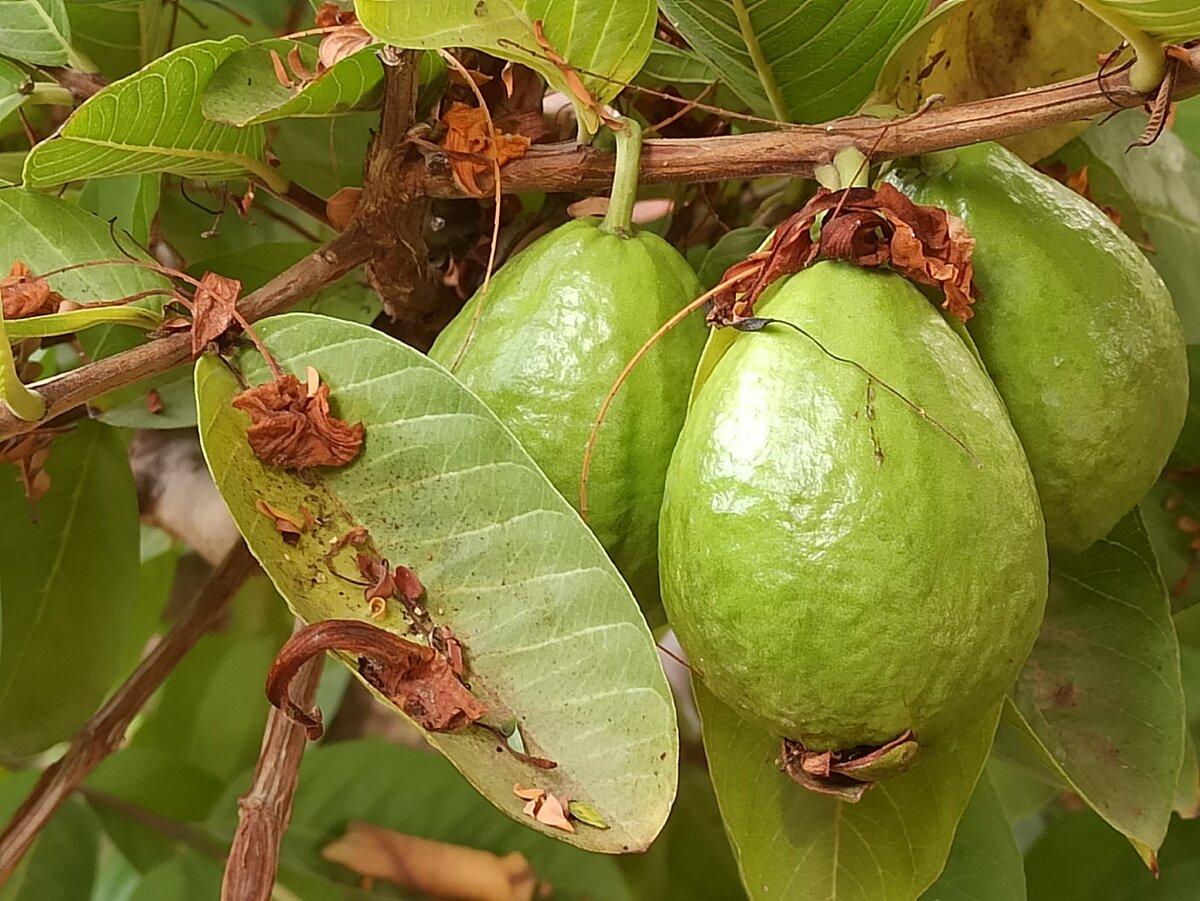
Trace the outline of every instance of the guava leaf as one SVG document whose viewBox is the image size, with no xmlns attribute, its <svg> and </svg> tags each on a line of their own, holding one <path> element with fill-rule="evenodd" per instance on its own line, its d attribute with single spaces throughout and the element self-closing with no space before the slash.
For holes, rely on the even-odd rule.
<svg viewBox="0 0 1200 901">
<path fill-rule="evenodd" d="M 38 503 L 35 523 L 13 464 L 0 464 L 0 516 L 5 524 L 0 531 L 0 586 L 4 599 L 4 629 L 0 654 L 0 756 L 17 758 L 33 754 L 72 736 L 93 712 L 122 673 L 131 625 L 137 618 L 139 531 L 137 500 L 123 442 L 112 428 L 84 422 L 53 442 L 45 469 L 51 480 L 50 490 Z"/>
<path fill-rule="evenodd" d="M 967 807 L 987 757 L 999 714 L 999 705 L 942 747 L 922 747 L 909 770 L 876 783 L 855 805 L 807 791 L 781 772 L 778 766 L 779 738 L 743 719 L 694 679 L 712 781 L 745 887 L 751 898 L 821 897 L 835 901 L 879 901 L 916 898 L 936 880 L 946 862 L 960 817 Z"/>
<path fill-rule="evenodd" d="M 318 51 L 316 46 L 299 40 L 275 39 L 256 43 L 231 55 L 219 66 L 206 86 L 202 104 L 204 115 L 210 119 L 239 126 L 257 124 L 288 117 L 322 118 L 377 107 L 382 99 L 383 69 L 377 57 L 378 47 L 367 47 L 340 61 L 330 69 L 305 84 L 296 76 L 293 88 L 279 83 L 271 56 L 273 50 L 290 75 L 290 54 L 298 53 L 305 72 L 316 75 Z"/>
<path fill-rule="evenodd" d="M 69 798 L 40 831 L 35 842 L 4 886 L 1 897 L 6 901 L 44 901 L 48 899 L 77 899 L 91 897 L 101 838 L 99 821 L 79 798 Z M 33 769 L 5 775 L 0 780 L 0 817 L 6 823 L 33 787 L 39 773 Z"/>
<path fill-rule="evenodd" d="M 196 381 L 202 445 L 214 479 L 248 543 L 296 614 L 309 623 L 332 618 L 369 619 L 363 592 L 332 575 L 323 557 L 330 542 L 358 524 L 366 527 L 383 558 L 413 568 L 428 592 L 426 607 L 436 623 L 449 626 L 465 648 L 472 688 L 502 722 L 516 716 L 528 752 L 557 761 L 556 770 L 538 771 L 500 749 L 495 737 L 475 726 L 457 734 L 426 735 L 491 802 L 528 826 L 541 827 L 523 814 L 512 784 L 534 785 L 595 807 L 611 828 L 550 833 L 587 849 L 613 853 L 645 848 L 662 827 L 675 792 L 678 739 L 672 699 L 649 632 L 632 596 L 592 534 L 494 415 L 441 367 L 396 340 L 367 327 L 308 314 L 288 314 L 258 324 L 259 333 L 285 370 L 303 378 L 311 365 L 331 388 L 335 415 L 366 427 L 366 442 L 359 457 L 347 467 L 321 470 L 302 478 L 265 466 L 250 451 L 246 437 L 247 417 L 229 406 L 240 385 L 225 365 L 208 357 L 197 362 Z M 305 504 L 321 522 L 293 548 L 283 544 L 272 522 L 254 509 L 258 499 L 292 511 Z M 236 359 L 251 386 L 270 378 L 258 353 L 244 352 Z M 394 609 L 375 624 L 406 634 L 408 625 Z"/>
<path fill-rule="evenodd" d="M 1164 585 L 1140 515 L 1135 511 L 1124 518 L 1107 537 L 1082 554 L 1060 556 L 1052 563 L 1050 591 L 1043 629 L 1011 694 L 1012 710 L 1040 758 L 1150 862 L 1166 835 L 1184 751 L 1184 703 L 1177 641 Z"/>
<path fill-rule="evenodd" d="M 888 52 L 917 21 L 928 4 L 922 0 L 860 0 L 844 3 L 799 3 L 789 0 L 662 0 L 663 10 L 675 28 L 714 69 L 719 77 L 757 114 L 787 121 L 820 122 L 850 113 L 867 97 Z"/>
<path fill-rule="evenodd" d="M 632 83 L 660 90 L 670 87 L 678 91 L 680 95 L 692 99 L 717 79 L 716 71 L 691 49 L 677 47 L 655 38 L 645 62 Z"/>
<path fill-rule="evenodd" d="M 1170 290 L 1188 343 L 1200 343 L 1200 282 L 1195 273 L 1195 249 L 1200 243 L 1200 160 L 1173 132 L 1167 131 L 1151 146 L 1127 151 L 1146 125 L 1146 115 L 1139 111 L 1129 111 L 1089 130 L 1081 137 L 1088 149 L 1110 169 L 1137 206 L 1142 223 L 1149 237 L 1148 258 L 1152 261 Z"/>
<path fill-rule="evenodd" d="M 21 92 L 21 88 L 29 82 L 30 78 L 23 70 L 4 59 L 0 59 L 0 120 L 2 120 L 21 106 L 27 100 L 28 95 Z"/>
<path fill-rule="evenodd" d="M 227 178 L 251 173 L 276 189 L 287 183 L 266 161 L 265 133 L 259 125 L 241 129 L 206 119 L 200 110 L 204 88 L 220 63 L 249 45 L 245 38 L 237 35 L 218 41 L 206 41 L 185 45 L 159 58 L 137 72 L 101 90 L 79 107 L 52 137 L 38 144 L 26 158 L 23 182 L 30 187 L 49 187 L 81 179 L 166 171 L 189 178 Z"/>
<path fill-rule="evenodd" d="M 945 868 L 937 880 L 921 897 L 923 901 L 1022 901 L 1026 898 L 1025 881 L 1022 858 L 998 795 L 986 770 L 979 780 L 969 803 L 960 820 Z"/>
<path fill-rule="evenodd" d="M 73 58 L 70 47 L 71 29 L 63 0 L 0 0 L 0 54 L 34 65 L 66 65 Z"/>
<path fill-rule="evenodd" d="M 79 205 L 96 215 L 105 222 L 115 220 L 117 227 L 129 233 L 138 244 L 145 245 L 149 243 L 151 227 L 158 210 L 161 194 L 161 175 L 156 173 L 89 180 L 79 196 Z"/>
<path fill-rule="evenodd" d="M 575 849 L 521 827 L 493 809 L 448 762 L 436 755 L 378 740 L 357 740 L 310 748 L 303 757 L 292 819 L 284 838 L 283 859 L 295 865 L 282 873 L 280 883 L 306 899 L 331 895 L 302 894 L 287 870 L 301 868 L 309 875 L 346 883 L 348 871 L 321 858 L 321 849 L 344 831 L 351 821 L 361 820 L 402 833 L 440 842 L 464 844 L 501 855 L 516 851 L 526 856 L 538 878 L 554 886 L 554 898 L 630 899 L 616 860 Z M 248 772 L 233 783 L 209 821 L 209 833 L 224 838 L 231 836 L 236 824 L 236 800 L 250 780 Z"/>
<path fill-rule="evenodd" d="M 1167 41 L 1185 41 L 1200 36 L 1200 7 L 1192 0 L 1087 0 L 1097 8 L 1099 14 L 1110 14 L 1122 21 L 1156 38 Z"/>
<path fill-rule="evenodd" d="M 1111 52 L 1121 41 L 1119 34 L 1071 0 L 952 0 L 943 4 L 905 36 L 881 68 L 870 103 L 896 106 L 905 111 L 915 111 L 932 95 L 941 94 L 949 105 L 992 97 L 1097 71 L 1097 54 Z M 1046 156 L 1086 128 L 1083 124 L 1052 128 L 1000 141 L 1030 163 Z"/>
<path fill-rule="evenodd" d="M 658 8 L 653 0 L 355 0 L 360 24 L 381 40 L 399 47 L 418 49 L 469 47 L 525 64 L 539 72 L 555 89 L 574 97 L 561 70 L 548 59 L 536 40 L 533 22 L 542 21 L 545 36 L 557 54 L 580 74 L 584 84 L 599 103 L 612 99 L 637 74 L 650 51 Z M 577 113 L 593 132 L 599 123 L 592 112 L 576 103 Z"/>
</svg>

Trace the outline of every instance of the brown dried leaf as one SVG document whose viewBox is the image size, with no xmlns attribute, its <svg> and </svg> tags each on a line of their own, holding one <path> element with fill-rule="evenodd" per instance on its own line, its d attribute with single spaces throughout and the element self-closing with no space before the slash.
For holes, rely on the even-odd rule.
<svg viewBox="0 0 1200 901">
<path fill-rule="evenodd" d="M 356 24 L 348 24 L 324 35 L 318 47 L 318 67 L 316 75 L 319 76 L 346 58 L 374 43 L 374 38 L 363 28 Z"/>
<path fill-rule="evenodd" d="M 754 305 L 765 289 L 779 278 L 801 271 L 819 259 L 841 260 L 867 268 L 888 267 L 916 283 L 941 289 L 944 297 L 943 308 L 964 322 L 971 317 L 974 297 L 972 256 L 974 243 L 961 220 L 936 207 L 917 205 L 886 182 L 878 190 L 854 188 L 833 192 L 822 190 L 778 227 L 770 245 L 727 270 L 723 280 L 741 279 L 714 295 L 709 320 L 714 325 L 731 325 L 752 315 Z M 820 220 L 819 234 L 813 235 Z"/>
<path fill-rule="evenodd" d="M 192 330 L 192 357 L 199 356 L 208 344 L 216 340 L 224 334 L 233 321 L 236 304 L 241 290 L 241 282 L 212 272 L 205 272 L 194 295 Z"/>
<path fill-rule="evenodd" d="M 331 415 L 328 385 L 321 385 L 313 396 L 307 395 L 304 384 L 290 374 L 241 393 L 234 398 L 232 406 L 249 414 L 252 422 L 247 431 L 247 439 L 256 456 L 268 464 L 291 470 L 303 469 L 315 466 L 345 466 L 359 454 L 364 438 L 363 423 L 351 425 Z"/>
<path fill-rule="evenodd" d="M 150 389 L 147 393 L 145 400 L 147 411 L 153 415 L 158 415 L 162 413 L 163 409 L 163 405 L 160 393 L 157 389 Z"/>
<path fill-rule="evenodd" d="M 434 732 L 454 732 L 469 726 L 487 712 L 487 706 L 473 695 L 452 671 L 447 662 L 434 648 L 418 644 L 366 622 L 357 620 L 327 620 L 310 625 L 294 634 L 279 652 L 268 676 L 267 695 L 270 702 L 305 727 L 310 738 L 319 737 L 322 731 L 320 713 L 316 710 L 305 710 L 291 700 L 288 689 L 292 679 L 307 660 L 326 651 L 336 651 L 357 655 L 359 672 L 366 681 L 426 730 Z"/>
<path fill-rule="evenodd" d="M 456 182 L 466 193 L 478 196 L 482 193 L 476 178 L 491 169 L 490 159 L 494 158 L 501 167 L 511 160 L 523 157 L 532 141 L 525 135 L 497 132 L 497 146 L 492 146 L 485 109 L 456 102 L 444 114 L 442 120 L 448 129 L 442 145 L 451 155 L 450 165 Z"/>
<path fill-rule="evenodd" d="M 279 509 L 263 499 L 259 498 L 255 503 L 256 510 L 267 518 L 272 520 L 275 527 L 282 537 L 285 543 L 292 545 L 297 544 L 301 535 L 311 528 L 314 523 L 311 513 L 303 505 L 299 516 L 291 514 Z"/>
<path fill-rule="evenodd" d="M 293 87 L 293 83 L 277 51 L 270 49 L 269 54 L 276 79 L 280 86 L 289 89 Z"/>
<path fill-rule="evenodd" d="M 61 295 L 51 289 L 47 279 L 34 275 L 27 265 L 18 259 L 12 263 L 8 275 L 0 279 L 0 302 L 2 302 L 4 319 L 16 319 L 54 313 L 65 300 Z"/>
<path fill-rule="evenodd" d="M 542 789 L 534 787 L 527 788 L 515 783 L 513 790 L 517 797 L 527 802 L 522 809 L 524 814 L 530 816 L 544 824 L 571 833 L 575 833 L 575 826 L 569 821 L 570 800 L 565 798 L 560 798 Z"/>
<path fill-rule="evenodd" d="M 577 103 L 593 112 L 598 119 L 610 127 L 622 128 L 619 120 L 610 115 L 607 109 L 599 103 L 587 88 L 579 75 L 553 47 L 546 38 L 541 20 L 534 20 L 533 25 L 535 37 L 544 56 L 561 71 L 568 88 Z"/>
<path fill-rule="evenodd" d="M 315 79 L 316 74 L 309 72 L 303 62 L 299 45 L 294 47 L 288 52 L 287 61 L 292 73 L 299 79 L 301 87 Z"/>
<path fill-rule="evenodd" d="M 426 897 L 464 901 L 530 901 L 534 896 L 538 880 L 527 859 L 520 852 L 511 852 L 503 857 L 477 849 L 410 836 L 367 823 L 352 822 L 343 837 L 322 848 L 322 856 L 366 878 L 385 880 Z"/>
<path fill-rule="evenodd" d="M 51 443 L 58 433 L 57 431 L 34 431 L 0 442 L 0 463 L 13 463 L 17 465 L 20 479 L 27 499 L 36 519 L 36 504 L 49 491 L 51 483 L 49 475 L 45 471 L 45 465 L 49 456 Z"/>
</svg>

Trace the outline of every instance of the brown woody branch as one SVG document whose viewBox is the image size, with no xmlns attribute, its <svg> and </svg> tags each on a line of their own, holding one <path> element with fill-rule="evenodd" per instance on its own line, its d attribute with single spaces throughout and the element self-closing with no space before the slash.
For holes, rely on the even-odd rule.
<svg viewBox="0 0 1200 901">
<path fill-rule="evenodd" d="M 223 878 L 221 897 L 224 901 L 269 901 L 275 883 L 281 839 L 291 818 L 293 794 L 298 783 L 299 767 L 307 740 L 304 728 L 296 723 L 282 709 L 272 706 L 251 788 L 238 800 L 239 822 L 229 853 Z M 308 707 L 312 706 L 325 658 L 322 654 L 306 662 L 292 683 L 297 702 Z M 297 620 L 296 631 L 304 625 Z"/>
<path fill-rule="evenodd" d="M 74 738 L 62 758 L 45 770 L 32 791 L 0 834 L 0 885 L 7 880 L 52 814 L 85 780 L 97 766 L 121 746 L 130 723 L 182 658 L 210 628 L 256 565 L 245 545 L 240 541 L 198 591 L 187 611 L 145 657 L 127 680 L 93 716 Z"/>
<path fill-rule="evenodd" d="M 724 179 L 813 174 L 814 167 L 831 161 L 837 151 L 851 145 L 879 161 L 992 140 L 1092 118 L 1146 103 L 1150 98 L 1131 89 L 1125 71 L 1100 76 L 1090 76 L 1009 95 L 937 109 L 893 121 L 854 116 L 821 125 L 792 127 L 780 131 L 711 138 L 647 140 L 642 159 L 642 178 L 646 183 L 719 181 Z M 434 153 L 424 162 L 409 162 L 398 169 L 392 164 L 370 171 L 360 213 L 343 234 L 242 301 L 241 308 L 248 321 L 282 311 L 363 262 L 376 259 L 379 244 L 390 242 L 393 257 L 404 236 L 396 237 L 397 214 L 413 203 L 412 184 L 419 184 L 423 196 L 464 197 L 453 181 L 447 158 Z M 56 377 L 37 389 L 47 403 L 47 417 L 57 416 L 106 392 L 164 371 L 188 359 L 187 335 L 158 340 Z M 504 191 L 602 191 L 611 184 L 613 155 L 571 143 L 534 148 L 525 158 L 508 163 L 503 174 Z M 1181 65 L 1172 98 L 1181 99 L 1200 92 L 1200 48 L 1192 48 Z M 0 404 L 0 440 L 30 430 L 40 423 L 22 422 Z M 390 190 L 380 181 L 394 181 L 400 186 Z M 487 176 L 481 176 L 483 190 L 487 191 Z"/>
</svg>

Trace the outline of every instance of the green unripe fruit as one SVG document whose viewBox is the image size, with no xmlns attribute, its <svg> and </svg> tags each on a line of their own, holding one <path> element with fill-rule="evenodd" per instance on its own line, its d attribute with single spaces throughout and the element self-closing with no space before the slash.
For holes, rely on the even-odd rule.
<svg viewBox="0 0 1200 901">
<path fill-rule="evenodd" d="M 973 354 L 918 289 L 899 276 L 826 261 L 771 286 L 755 313 L 796 324 L 812 338 L 780 324 L 738 335 L 699 388 L 671 460 L 660 525 L 660 559 L 664 604 L 681 643 L 709 688 L 725 702 L 813 750 L 881 744 L 912 728 L 922 744 L 998 701 L 1014 680 L 1038 632 L 1047 590 L 1047 555 L 1037 497 L 1025 458 L 999 397 Z"/>
<path fill-rule="evenodd" d="M 577 503 L 585 445 L 600 406 L 623 367 L 655 330 L 703 291 L 693 271 L 679 253 L 653 233 L 613 234 L 595 220 L 576 220 L 539 239 L 500 270 L 492 282 L 471 341 L 454 374 L 483 399 L 510 428 L 567 501 Z M 589 478 L 589 524 L 623 574 L 650 619 L 661 621 L 657 568 L 657 524 L 666 470 L 685 412 L 688 390 L 705 335 L 700 315 L 684 320 L 647 353 L 613 402 L 596 443 Z M 473 298 L 433 345 L 429 356 L 450 368 L 468 335 L 480 297 Z"/>
<path fill-rule="evenodd" d="M 986 144 L 955 151 L 934 160 L 946 171 L 931 177 L 912 167 L 891 176 L 917 202 L 942 207 L 962 219 L 975 239 L 975 279 L 981 298 L 967 327 L 1003 399 L 1027 453 L 1040 496 L 1051 550 L 1077 553 L 1104 536 L 1153 486 L 1181 430 L 1187 406 L 1188 378 L 1182 330 L 1165 285 L 1137 247 L 1102 211 L 1064 186 L 1034 170 L 999 145 Z"/>
</svg>

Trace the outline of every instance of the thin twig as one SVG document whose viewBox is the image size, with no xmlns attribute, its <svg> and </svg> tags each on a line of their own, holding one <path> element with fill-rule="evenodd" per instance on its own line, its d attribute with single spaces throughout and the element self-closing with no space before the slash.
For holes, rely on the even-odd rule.
<svg viewBox="0 0 1200 901">
<path fill-rule="evenodd" d="M 43 772 L 35 787 L 0 834 L 0 884 L 6 882 L 51 816 L 100 764 L 120 747 L 130 723 L 183 657 L 210 628 L 233 596 L 257 565 L 244 544 L 239 541 L 196 594 L 190 607 L 145 657 L 131 675 L 100 708 L 74 738 L 63 756 Z"/>
<path fill-rule="evenodd" d="M 238 801 L 239 822 L 229 853 L 222 884 L 221 898 L 225 901 L 268 901 L 272 893 L 278 868 L 280 843 L 291 817 L 293 795 L 297 785 L 300 762 L 306 745 L 305 730 L 280 709 L 271 707 L 260 755 L 251 787 Z M 305 663 L 292 683 L 293 698 L 302 705 L 312 706 L 325 657 L 317 656 Z M 305 625 L 297 619 L 296 632 Z"/>
</svg>

